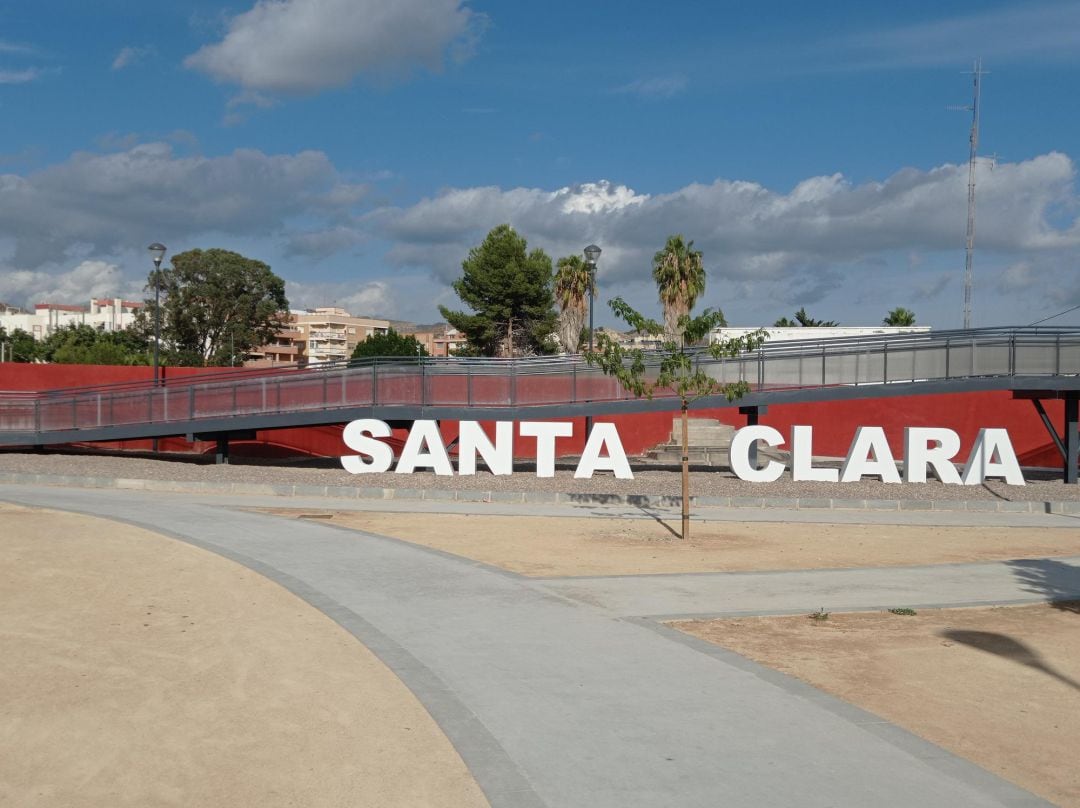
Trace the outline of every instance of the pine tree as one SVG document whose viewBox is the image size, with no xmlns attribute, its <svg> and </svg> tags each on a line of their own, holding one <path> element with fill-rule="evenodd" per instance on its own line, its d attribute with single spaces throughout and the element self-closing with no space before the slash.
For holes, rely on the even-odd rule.
<svg viewBox="0 0 1080 808">
<path fill-rule="evenodd" d="M 527 242 L 506 223 L 493 229 L 479 246 L 472 248 L 462 264 L 463 274 L 452 286 L 462 301 L 472 312 L 454 311 L 440 305 L 440 311 L 445 320 L 467 337 L 471 355 L 516 357 L 552 353 L 556 350 L 552 337 L 557 327 L 552 288 L 553 272 L 551 259 L 542 249 L 527 250 Z"/>
</svg>

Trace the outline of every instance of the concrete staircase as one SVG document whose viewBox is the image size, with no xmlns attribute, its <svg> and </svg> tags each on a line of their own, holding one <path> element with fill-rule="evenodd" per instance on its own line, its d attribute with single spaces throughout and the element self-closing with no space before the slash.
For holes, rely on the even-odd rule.
<svg viewBox="0 0 1080 808">
<path fill-rule="evenodd" d="M 689 462 L 694 465 L 728 466 L 728 452 L 735 428 L 713 419 L 697 418 L 690 417 L 688 421 L 688 452 Z M 681 416 L 675 416 L 673 420 L 672 432 L 668 443 L 659 446 L 648 453 L 649 458 L 660 463 L 671 464 L 680 464 L 682 457 L 681 444 L 682 436 Z"/>
</svg>

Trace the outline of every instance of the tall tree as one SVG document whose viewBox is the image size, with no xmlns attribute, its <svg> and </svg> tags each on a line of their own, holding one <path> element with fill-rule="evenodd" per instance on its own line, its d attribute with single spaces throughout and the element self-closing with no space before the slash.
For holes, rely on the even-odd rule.
<svg viewBox="0 0 1080 808">
<path fill-rule="evenodd" d="M 598 332 L 598 345 L 595 351 L 585 353 L 589 364 L 596 364 L 605 374 L 616 378 L 625 389 L 637 397 L 652 398 L 657 391 L 674 394 L 680 401 L 682 436 L 682 515 L 681 538 L 689 538 L 689 509 L 688 409 L 693 402 L 706 396 L 723 395 L 730 401 L 740 398 L 751 389 L 746 381 L 722 383 L 700 366 L 698 359 L 700 352 L 689 350 L 689 346 L 708 339 L 710 332 L 723 324 L 723 313 L 709 309 L 693 319 L 687 312 L 676 322 L 679 338 L 667 338 L 667 326 L 645 317 L 618 297 L 608 303 L 613 312 L 638 334 L 663 337 L 658 350 L 647 359 L 641 348 L 627 348 L 606 333 Z M 713 359 L 732 357 L 756 349 L 765 339 L 765 331 L 760 329 L 747 335 L 709 344 L 706 351 Z"/>
<path fill-rule="evenodd" d="M 577 353 L 587 314 L 587 303 L 590 291 L 595 297 L 595 279 L 581 256 L 573 255 L 558 259 L 554 282 L 554 294 L 560 309 L 558 334 L 562 349 L 568 353 Z"/>
<path fill-rule="evenodd" d="M 475 355 L 512 357 L 554 353 L 555 347 L 551 338 L 557 326 L 552 289 L 553 275 L 551 259 L 542 249 L 527 250 L 527 242 L 507 224 L 496 226 L 477 247 L 472 248 L 462 264 L 463 276 L 453 283 L 454 290 L 473 313 L 451 310 L 444 306 L 439 306 L 442 316 L 468 339 L 468 353 Z"/>
<path fill-rule="evenodd" d="M 428 352 L 415 336 L 410 334 L 401 334 L 391 328 L 384 334 L 372 334 L 356 345 L 352 354 L 353 359 L 380 357 L 410 357 L 414 358 L 428 356 Z"/>
<path fill-rule="evenodd" d="M 657 285 L 665 323 L 664 333 L 667 340 L 679 341 L 681 334 L 679 320 L 688 314 L 705 288 L 706 275 L 703 264 L 702 252 L 693 250 L 693 241 L 685 242 L 682 234 L 668 236 L 665 247 L 653 256 L 653 277 Z"/>
<path fill-rule="evenodd" d="M 166 361 L 185 365 L 230 365 L 256 347 L 269 343 L 280 329 L 287 325 L 288 302 L 283 281 L 264 263 L 227 250 L 216 249 L 196 249 L 174 255 L 171 260 L 171 268 L 150 272 L 147 287 L 151 291 L 159 282 L 162 296 L 161 317 L 162 347 Z M 155 313 L 152 296 L 142 309 L 138 325 L 143 333 L 152 335 Z"/>
<path fill-rule="evenodd" d="M 913 311 L 903 307 L 896 307 L 888 312 L 887 316 L 883 320 L 883 325 L 897 327 L 906 327 L 915 325 L 916 317 Z"/>
</svg>

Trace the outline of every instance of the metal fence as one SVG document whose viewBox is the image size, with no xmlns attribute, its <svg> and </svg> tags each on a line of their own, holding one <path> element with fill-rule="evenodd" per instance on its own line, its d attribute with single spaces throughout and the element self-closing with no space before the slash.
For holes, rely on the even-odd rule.
<svg viewBox="0 0 1080 808">
<path fill-rule="evenodd" d="M 53 432 L 94 431 L 134 424 L 195 424 L 201 421 L 312 411 L 326 412 L 331 423 L 335 411 L 377 406 L 390 416 L 396 407 L 512 409 L 516 408 L 609 403 L 633 398 L 619 383 L 576 357 L 515 360 L 461 359 L 391 359 L 192 376 L 161 383 L 125 383 L 36 393 L 0 393 L 0 437 L 32 433 L 45 439 Z M 755 393 L 838 386 L 894 384 L 1007 376 L 1061 377 L 1080 374 L 1080 329 L 989 329 L 773 343 L 737 357 L 717 360 L 704 351 L 695 354 L 695 363 L 720 382 L 746 382 Z M 646 354 L 646 366 L 655 370 L 660 358 Z M 672 395 L 658 390 L 657 399 Z"/>
</svg>

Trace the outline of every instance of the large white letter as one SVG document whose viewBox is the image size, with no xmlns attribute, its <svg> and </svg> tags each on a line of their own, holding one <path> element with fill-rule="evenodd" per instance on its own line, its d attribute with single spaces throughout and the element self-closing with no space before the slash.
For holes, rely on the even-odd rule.
<svg viewBox="0 0 1080 808">
<path fill-rule="evenodd" d="M 591 478 L 596 470 L 609 470 L 614 472 L 616 479 L 634 479 L 615 425 L 614 423 L 604 423 L 594 423 L 573 477 L 580 479 Z M 607 457 L 601 457 L 601 451 L 607 447 Z"/>
<path fill-rule="evenodd" d="M 344 469 L 352 474 L 367 473 L 379 473 L 387 471 L 390 467 L 393 459 L 393 454 L 390 446 L 376 438 L 391 436 L 392 431 L 389 425 L 381 420 L 371 419 L 358 419 L 347 424 L 343 432 L 343 442 L 350 448 L 371 458 L 370 462 L 365 461 L 360 455 L 347 455 L 340 458 Z"/>
<path fill-rule="evenodd" d="M 476 471 L 476 458 L 479 453 L 493 475 L 511 475 L 513 468 L 513 423 L 508 421 L 495 422 L 495 443 L 490 440 L 478 422 L 474 421 L 461 421 L 459 425 L 459 453 L 458 474 L 463 475 L 474 475 Z"/>
<path fill-rule="evenodd" d="M 840 469 L 840 482 L 845 483 L 857 482 L 861 478 L 877 474 L 883 483 L 900 483 L 900 472 L 896 470 L 896 462 L 884 430 L 879 426 L 860 426 L 855 432 L 855 436 L 851 441 L 851 445 Z"/>
<path fill-rule="evenodd" d="M 730 467 L 737 477 L 743 480 L 757 482 L 771 482 L 780 478 L 784 471 L 784 465 L 775 461 L 770 460 L 760 469 L 752 467 L 749 462 L 748 452 L 751 445 L 759 440 L 773 447 L 782 445 L 784 441 L 782 434 L 774 428 L 763 425 L 753 425 L 738 429 L 734 435 L 729 450 Z"/>
<path fill-rule="evenodd" d="M 523 437 L 536 437 L 536 476 L 549 478 L 554 476 L 555 443 L 556 437 L 571 437 L 573 433 L 573 424 L 569 422 L 520 422 L 518 434 Z"/>
<path fill-rule="evenodd" d="M 927 479 L 927 467 L 931 466 L 939 480 L 946 484 L 961 484 L 961 477 L 951 460 L 959 452 L 961 444 L 959 436 L 955 431 L 945 428 L 921 427 L 905 428 L 904 447 L 904 482 L 926 483 Z"/>
<path fill-rule="evenodd" d="M 814 481 L 837 482 L 839 478 L 839 470 L 832 468 L 813 468 L 812 463 L 812 426 L 792 426 L 792 480 L 797 481 Z"/>
<path fill-rule="evenodd" d="M 980 430 L 964 471 L 963 480 L 964 485 L 979 485 L 988 477 L 1003 477 L 1009 485 L 1022 485 L 1026 484 L 1010 439 L 1006 430 L 1002 428 L 985 428 Z"/>
<path fill-rule="evenodd" d="M 395 469 L 395 473 L 411 473 L 419 466 L 432 468 L 438 476 L 453 476 L 453 470 L 436 422 L 431 420 L 418 420 L 414 422 L 402 451 L 399 461 Z M 427 452 L 422 452 L 422 448 L 427 448 Z"/>
</svg>

